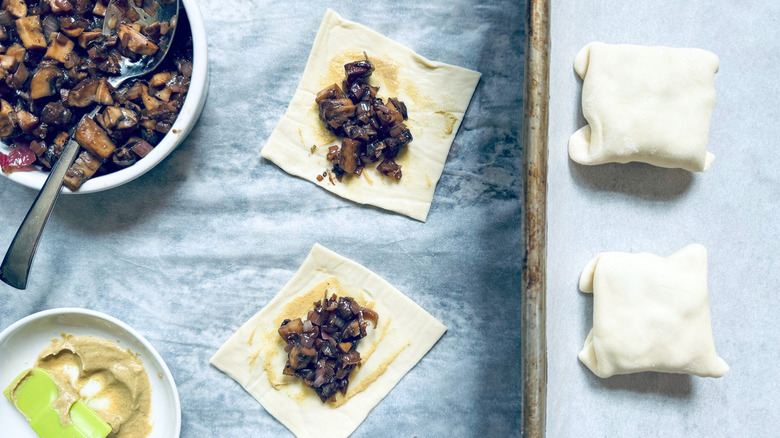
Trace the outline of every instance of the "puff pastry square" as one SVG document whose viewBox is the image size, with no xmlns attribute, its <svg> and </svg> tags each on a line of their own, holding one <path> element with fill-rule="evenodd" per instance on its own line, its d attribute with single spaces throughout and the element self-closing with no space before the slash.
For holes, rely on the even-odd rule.
<svg viewBox="0 0 780 438">
<path fill-rule="evenodd" d="M 425 221 L 449 151 L 481 75 L 474 71 L 430 60 L 362 25 L 344 19 L 332 10 L 328 10 L 319 29 L 301 80 L 286 112 L 263 147 L 261 155 L 289 173 L 309 181 L 339 196 L 361 204 L 368 204 L 405 215 L 421 221 Z M 414 138 L 404 149 L 395 161 L 402 166 L 403 177 L 398 182 L 375 171 L 376 164 L 366 166 L 361 176 L 345 175 L 341 182 L 326 177 L 319 181 L 316 177 L 333 166 L 326 158 L 328 147 L 342 143 L 325 126 L 319 118 L 317 106 L 314 101 L 317 92 L 334 83 L 340 84 L 344 78 L 344 64 L 362 59 L 365 51 L 376 68 L 368 83 L 379 87 L 378 95 L 383 98 L 397 97 L 407 105 L 409 119 L 405 122 Z"/>
<path fill-rule="evenodd" d="M 369 413 L 392 389 L 410 369 L 414 367 L 446 331 L 446 327 L 415 303 L 372 271 L 319 245 L 315 245 L 295 275 L 267 305 L 243 325 L 211 358 L 211 363 L 242 385 L 269 412 L 298 437 L 347 437 L 356 429 Z M 312 389 L 302 384 L 300 379 L 281 374 L 287 358 L 278 329 L 284 319 L 304 318 L 315 302 L 335 293 L 339 296 L 349 296 L 357 300 L 361 305 L 373 308 L 379 315 L 377 328 L 368 330 L 368 336 L 362 339 L 358 347 L 363 364 L 351 374 L 346 396 L 339 393 L 335 402 L 323 403 Z"/>
<path fill-rule="evenodd" d="M 614 375 L 648 371 L 691 374 L 706 377 L 721 377 L 729 370 L 728 365 L 716 354 L 711 328 L 707 286 L 707 252 L 702 245 L 692 244 L 665 258 L 646 253 L 605 252 L 600 254 L 588 263 L 580 278 L 579 287 L 584 292 L 592 292 L 594 296 L 593 327 L 578 358 L 599 377 L 606 378 Z"/>
<path fill-rule="evenodd" d="M 621 163 L 636 161 L 667 168 L 680 168 L 696 172 L 707 171 L 715 156 L 707 151 L 707 141 L 712 110 L 715 102 L 714 74 L 718 71 L 719 61 L 717 56 L 705 50 L 689 48 L 652 47 L 632 45 L 611 45 L 597 42 L 586 45 L 576 56 L 574 69 L 583 80 L 582 95 L 582 112 L 588 124 L 573 134 L 569 141 L 569 154 L 572 160 L 580 164 L 591 165 L 614 162 Z"/>
</svg>

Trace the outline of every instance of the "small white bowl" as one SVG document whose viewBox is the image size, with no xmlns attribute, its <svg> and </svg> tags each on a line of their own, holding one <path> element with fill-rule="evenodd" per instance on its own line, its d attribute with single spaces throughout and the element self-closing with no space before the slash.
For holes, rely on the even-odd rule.
<svg viewBox="0 0 780 438">
<path fill-rule="evenodd" d="M 38 354 L 62 333 L 77 335 L 89 335 L 110 340 L 138 355 L 146 369 L 152 390 L 151 420 L 154 428 L 148 438 L 179 438 L 181 426 L 181 409 L 179 395 L 172 375 L 161 357 L 151 344 L 141 335 L 124 323 L 110 316 L 91 310 L 76 308 L 60 308 L 40 312 L 21 319 L 0 333 L 0 393 L 23 371 L 33 366 Z M 27 421 L 6 398 L 0 395 L 0 430 L 3 436 L 18 438 L 37 438 L 37 434 L 32 430 Z"/>
<path fill-rule="evenodd" d="M 196 0 L 182 0 L 183 7 L 186 11 L 192 33 L 193 45 L 193 72 L 189 89 L 184 103 L 180 112 L 171 129 L 148 155 L 131 166 L 121 170 L 87 180 L 78 191 L 73 192 L 64 186 L 62 193 L 73 194 L 83 194 L 97 192 L 116 187 L 133 180 L 142 175 L 162 161 L 180 144 L 193 128 L 199 118 L 205 104 L 208 90 L 208 65 L 206 32 L 202 16 L 198 7 Z M 0 173 L 11 180 L 33 189 L 40 190 L 49 174 L 49 171 L 36 170 L 14 172 L 10 174 Z M 4 144 L 0 143 L 0 151 L 7 153 L 10 149 Z"/>
</svg>

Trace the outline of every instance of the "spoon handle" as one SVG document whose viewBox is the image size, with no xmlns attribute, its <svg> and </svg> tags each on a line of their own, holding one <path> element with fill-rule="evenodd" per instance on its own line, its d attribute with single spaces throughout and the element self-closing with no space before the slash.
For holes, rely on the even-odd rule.
<svg viewBox="0 0 780 438">
<path fill-rule="evenodd" d="M 36 248 L 44 228 L 60 192 L 66 172 L 75 160 L 79 150 L 79 144 L 72 138 L 66 145 L 62 153 L 52 169 L 46 181 L 27 214 L 15 236 L 0 266 L 0 280 L 17 289 L 25 289 Z"/>
</svg>

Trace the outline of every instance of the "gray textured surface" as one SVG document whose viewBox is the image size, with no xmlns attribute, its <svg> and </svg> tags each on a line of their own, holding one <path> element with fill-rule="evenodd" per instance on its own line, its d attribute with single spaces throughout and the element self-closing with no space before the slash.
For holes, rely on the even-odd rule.
<svg viewBox="0 0 780 438">
<path fill-rule="evenodd" d="M 780 2 L 698 2 L 609 0 L 597 2 L 553 2 L 548 233 L 548 337 L 549 365 L 547 430 L 550 437 L 749 437 L 777 436 L 780 429 L 780 329 L 777 323 L 780 312 L 780 260 L 778 256 L 780 197 L 777 144 L 780 133 L 780 67 L 775 59 L 780 51 Z M 571 67 L 578 50 L 590 41 L 703 48 L 720 57 L 720 71 L 714 76 L 717 95 L 707 148 L 717 156 L 709 172 L 696 174 L 641 164 L 580 166 L 567 158 L 568 136 L 586 123 L 580 112 L 581 83 Z M 709 287 L 713 334 L 718 354 L 730 365 L 730 371 L 720 380 L 656 373 L 617 376 L 602 381 L 576 359 L 592 323 L 592 296 L 578 292 L 577 281 L 586 263 L 600 251 L 652 252 L 666 256 L 692 242 L 702 243 L 709 252 Z"/>
<path fill-rule="evenodd" d="M 520 146 L 524 19 L 523 2 L 503 1 L 362 2 L 338 1 L 326 4 L 348 19 L 363 23 L 430 58 L 481 71 L 483 76 L 449 156 L 427 224 L 349 203 L 260 159 L 259 151 L 292 97 L 326 6 L 325 2 L 211 1 L 201 1 L 209 42 L 211 74 L 210 95 L 202 116 L 190 137 L 159 166 L 130 184 L 100 194 L 61 197 L 41 241 L 28 290 L 20 292 L 0 283 L 0 329 L 29 314 L 49 308 L 71 306 L 91 308 L 118 317 L 144 334 L 163 356 L 177 381 L 183 409 L 182 437 L 285 437 L 288 431 L 265 412 L 239 385 L 207 363 L 209 358 L 224 341 L 286 283 L 316 241 L 376 271 L 448 326 L 449 332 L 368 417 L 355 436 L 517 436 L 520 422 L 519 326 L 521 157 Z M 36 193 L 0 178 L 0 248 L 6 249 Z"/>
</svg>

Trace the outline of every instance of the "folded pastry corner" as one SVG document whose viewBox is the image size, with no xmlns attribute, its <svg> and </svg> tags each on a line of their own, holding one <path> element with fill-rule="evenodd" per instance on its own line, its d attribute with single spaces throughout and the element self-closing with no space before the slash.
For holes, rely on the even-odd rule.
<svg viewBox="0 0 780 438">
<path fill-rule="evenodd" d="M 708 51 L 692 48 L 654 47 L 624 44 L 616 45 L 594 42 L 582 48 L 575 58 L 574 69 L 582 79 L 582 112 L 589 124 L 576 131 L 570 138 L 568 147 L 571 160 L 584 165 L 611 163 L 641 162 L 665 168 L 680 168 L 695 172 L 705 172 L 714 160 L 714 155 L 707 151 L 707 141 L 715 99 L 714 76 L 719 67 L 718 56 Z"/>
<path fill-rule="evenodd" d="M 593 326 L 578 357 L 597 377 L 606 378 L 615 375 L 649 371 L 691 374 L 704 377 L 722 377 L 730 367 L 716 354 L 711 327 L 707 285 L 707 251 L 702 245 L 692 244 L 665 258 L 646 253 L 605 252 L 598 255 L 587 265 L 580 278 L 580 289 L 584 292 L 593 292 Z"/>
</svg>

